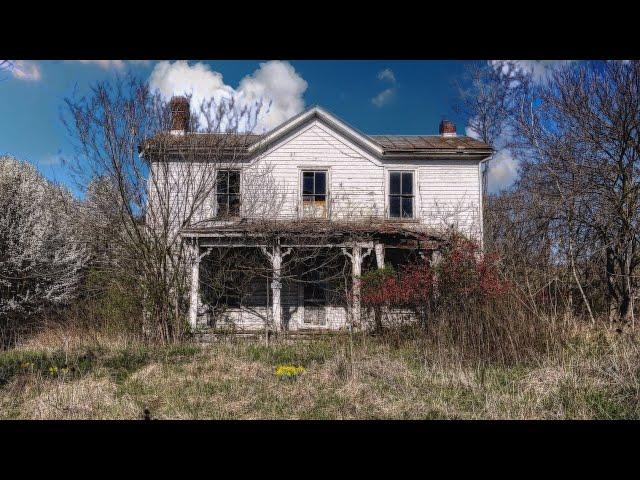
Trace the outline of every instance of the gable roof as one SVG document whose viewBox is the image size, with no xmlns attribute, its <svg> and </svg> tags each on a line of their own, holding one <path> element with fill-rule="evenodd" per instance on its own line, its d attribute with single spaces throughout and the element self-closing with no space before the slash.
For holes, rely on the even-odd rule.
<svg viewBox="0 0 640 480">
<path fill-rule="evenodd" d="M 366 135 L 320 107 L 313 106 L 281 124 L 265 134 L 187 133 L 183 135 L 175 135 L 168 133 L 158 135 L 141 146 L 141 151 L 162 145 L 162 150 L 181 149 L 196 149 L 223 148 L 249 156 L 253 153 L 266 148 L 315 119 L 319 120 L 381 159 L 412 157 L 426 158 L 440 156 L 461 156 L 482 159 L 487 158 L 493 151 L 491 147 L 485 143 L 467 136 L 456 136 L 446 137 L 439 135 Z"/>
<path fill-rule="evenodd" d="M 357 130 L 323 109 L 317 106 L 313 106 L 288 120 L 264 135 L 262 139 L 249 147 L 249 152 L 271 144 L 312 120 L 317 119 L 333 128 L 346 137 L 370 151 L 378 155 L 382 155 L 385 152 L 382 146 Z"/>
</svg>

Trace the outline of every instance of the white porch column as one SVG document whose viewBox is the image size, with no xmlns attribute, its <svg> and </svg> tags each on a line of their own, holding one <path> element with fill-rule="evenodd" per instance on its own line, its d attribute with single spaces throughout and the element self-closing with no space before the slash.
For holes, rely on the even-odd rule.
<svg viewBox="0 0 640 480">
<path fill-rule="evenodd" d="M 281 282 L 281 271 L 283 258 L 291 252 L 291 248 L 289 248 L 283 253 L 280 245 L 276 244 L 272 249 L 271 254 L 265 247 L 261 247 L 263 252 L 271 261 L 272 265 L 272 279 L 271 283 L 272 297 L 272 318 L 274 330 L 278 331 L 282 329 L 282 317 L 281 294 L 282 283 Z"/>
<path fill-rule="evenodd" d="M 189 323 L 192 330 L 197 329 L 197 317 L 200 304 L 199 273 L 199 267 L 202 259 L 211 252 L 211 248 L 207 248 L 202 254 L 199 244 L 195 240 L 191 247 L 190 257 L 191 263 L 191 281 L 190 292 L 189 315 Z"/>
<path fill-rule="evenodd" d="M 375 243 L 374 247 L 375 249 L 377 268 L 379 269 L 383 269 L 385 265 L 385 258 L 384 260 L 385 252 L 385 248 L 383 243 Z M 381 331 L 382 327 L 382 320 L 383 316 L 386 316 L 386 307 L 383 306 L 379 309 L 375 309 L 374 316 L 375 314 L 375 328 Z"/>
<path fill-rule="evenodd" d="M 272 313 L 274 330 L 277 332 L 281 329 L 282 318 L 281 297 L 281 276 L 282 254 L 280 244 L 273 247 L 272 262 L 272 280 L 271 284 L 272 294 Z"/>
<path fill-rule="evenodd" d="M 430 263 L 431 267 L 437 267 L 440 263 L 442 260 L 442 255 L 441 251 L 437 250 L 433 250 L 431 253 Z"/>
<path fill-rule="evenodd" d="M 355 244 L 352 248 L 351 254 L 348 253 L 345 248 L 342 249 L 344 254 L 350 258 L 352 262 L 352 323 L 356 326 L 361 326 L 361 272 L 362 262 L 365 257 L 371 253 L 371 248 L 370 245 L 366 252 L 363 253 L 363 246 L 360 244 Z"/>
<path fill-rule="evenodd" d="M 361 274 L 362 256 L 362 246 L 354 246 L 352 250 L 352 266 L 353 296 L 353 320 L 356 325 L 360 325 L 361 319 L 361 282 L 360 278 Z"/>
<path fill-rule="evenodd" d="M 384 244 L 380 243 L 376 243 L 375 246 L 375 250 L 377 266 L 378 269 L 383 269 L 384 267 L 384 259 L 385 251 Z"/>
<path fill-rule="evenodd" d="M 189 323 L 192 330 L 197 329 L 197 317 L 200 300 L 199 289 L 199 266 L 201 258 L 200 257 L 200 249 L 198 243 L 193 243 L 191 251 L 191 279 L 190 296 L 189 319 Z"/>
</svg>

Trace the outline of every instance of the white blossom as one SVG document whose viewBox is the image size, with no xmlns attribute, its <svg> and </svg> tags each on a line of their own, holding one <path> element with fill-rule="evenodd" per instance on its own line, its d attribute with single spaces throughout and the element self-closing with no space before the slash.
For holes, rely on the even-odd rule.
<svg viewBox="0 0 640 480">
<path fill-rule="evenodd" d="M 60 304 L 72 299 L 76 292 L 82 268 L 86 260 L 86 251 L 77 234 L 78 224 L 75 220 L 78 211 L 77 202 L 68 191 L 49 182 L 41 176 L 34 166 L 9 156 L 1 156 L 0 161 L 0 316 L 17 316 L 37 313 L 48 307 Z"/>
</svg>

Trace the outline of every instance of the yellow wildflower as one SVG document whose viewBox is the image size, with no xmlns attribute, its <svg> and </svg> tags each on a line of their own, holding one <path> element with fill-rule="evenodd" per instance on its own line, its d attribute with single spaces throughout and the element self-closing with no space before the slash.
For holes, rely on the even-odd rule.
<svg viewBox="0 0 640 480">
<path fill-rule="evenodd" d="M 305 368 L 301 366 L 286 365 L 282 365 L 277 367 L 275 371 L 275 375 L 279 378 L 293 378 L 304 372 Z"/>
</svg>

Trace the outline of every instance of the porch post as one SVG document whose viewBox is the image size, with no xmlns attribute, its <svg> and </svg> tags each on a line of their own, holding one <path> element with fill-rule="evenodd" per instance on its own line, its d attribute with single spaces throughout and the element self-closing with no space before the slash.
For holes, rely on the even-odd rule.
<svg viewBox="0 0 640 480">
<path fill-rule="evenodd" d="M 189 319 L 189 323 L 192 330 L 197 329 L 197 317 L 200 300 L 199 289 L 199 275 L 200 253 L 200 249 L 198 244 L 195 241 L 191 250 L 191 279 L 190 296 Z"/>
<path fill-rule="evenodd" d="M 362 247 L 358 245 L 353 247 L 352 252 L 352 273 L 353 295 L 353 319 L 355 324 L 359 326 L 361 319 L 361 304 L 360 300 L 361 294 L 361 282 L 360 278 L 361 274 L 362 254 Z"/>
<path fill-rule="evenodd" d="M 442 255 L 441 251 L 437 250 L 433 250 L 431 253 L 430 264 L 433 268 L 439 265 L 442 260 Z"/>
<path fill-rule="evenodd" d="M 374 246 L 375 250 L 377 266 L 379 270 L 384 268 L 385 264 L 384 255 L 385 257 L 385 248 L 383 243 L 376 243 Z M 383 305 L 383 307 L 374 309 L 374 313 L 375 327 L 378 331 L 382 331 L 382 321 L 383 315 L 386 316 L 386 309 Z"/>
<path fill-rule="evenodd" d="M 384 244 L 382 243 L 376 243 L 375 246 L 375 250 L 377 266 L 378 269 L 383 269 L 384 267 L 384 259 L 385 251 Z"/>
<path fill-rule="evenodd" d="M 271 285 L 272 293 L 272 313 L 274 329 L 277 333 L 281 328 L 282 317 L 281 298 L 281 276 L 282 254 L 280 244 L 273 247 L 273 252 L 271 256 L 272 264 L 272 281 Z"/>
<path fill-rule="evenodd" d="M 360 327 L 361 317 L 361 268 L 363 259 L 372 252 L 372 244 L 365 244 L 367 251 L 363 254 L 363 245 L 357 243 L 352 246 L 351 253 L 348 253 L 346 248 L 341 248 L 344 254 L 351 259 L 352 265 L 352 324 Z"/>
<path fill-rule="evenodd" d="M 268 257 L 272 265 L 272 279 L 271 283 L 272 295 L 272 317 L 275 331 L 279 331 L 282 326 L 281 288 L 281 275 L 282 259 L 290 253 L 292 249 L 288 248 L 283 254 L 280 244 L 278 243 L 273 247 L 271 252 L 268 251 L 266 247 L 261 247 L 262 252 Z"/>
</svg>

